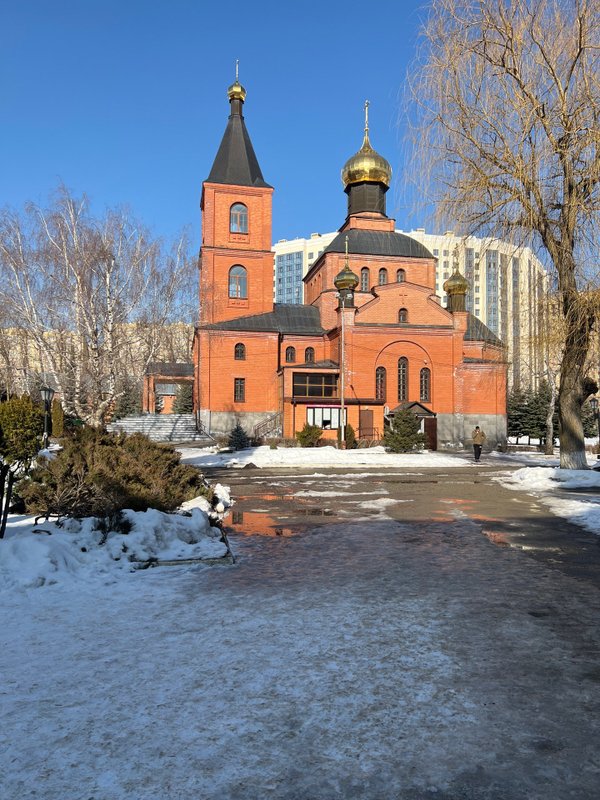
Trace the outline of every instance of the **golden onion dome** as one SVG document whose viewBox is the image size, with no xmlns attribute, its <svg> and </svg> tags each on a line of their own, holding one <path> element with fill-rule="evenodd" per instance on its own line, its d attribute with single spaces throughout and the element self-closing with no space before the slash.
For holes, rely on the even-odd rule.
<svg viewBox="0 0 600 800">
<path fill-rule="evenodd" d="M 235 80 L 233 84 L 229 86 L 227 92 L 230 100 L 237 99 L 244 103 L 246 96 L 246 91 L 244 87 L 240 84 L 239 79 L 239 60 L 236 60 Z"/>
<path fill-rule="evenodd" d="M 454 295 L 461 294 L 465 295 L 469 289 L 469 283 L 465 277 L 456 268 L 452 275 L 444 282 L 443 287 L 444 290 L 447 295 Z"/>
<path fill-rule="evenodd" d="M 363 182 L 382 183 L 387 187 L 391 186 L 392 169 L 388 161 L 376 152 L 370 144 L 369 135 L 368 112 L 369 101 L 365 101 L 365 122 L 364 137 L 361 149 L 347 161 L 342 170 L 341 177 L 345 188 L 352 184 Z"/>
</svg>

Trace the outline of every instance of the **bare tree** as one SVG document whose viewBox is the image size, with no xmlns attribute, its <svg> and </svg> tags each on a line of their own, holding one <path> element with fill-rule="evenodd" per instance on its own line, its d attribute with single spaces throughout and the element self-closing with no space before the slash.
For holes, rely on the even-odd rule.
<svg viewBox="0 0 600 800">
<path fill-rule="evenodd" d="M 42 369 L 61 394 L 65 410 L 94 425 L 100 425 L 115 399 L 120 375 L 127 375 L 132 352 L 143 367 L 156 357 L 164 327 L 176 319 L 188 316 L 194 291 L 194 268 L 185 237 L 181 237 L 169 252 L 125 211 L 109 211 L 100 219 L 93 219 L 87 198 L 75 199 L 62 187 L 49 210 L 31 205 L 23 216 L 7 210 L 0 216 L 0 300 L 10 321 L 37 351 Z"/>
<path fill-rule="evenodd" d="M 600 200 L 600 2 L 591 0 L 432 0 L 421 53 L 410 80 L 418 175 L 433 191 L 427 199 L 436 203 L 443 219 L 461 224 L 467 233 L 496 233 L 543 248 L 556 274 L 564 332 L 559 391 L 561 467 L 586 468 L 581 406 L 598 387 L 586 374 L 586 361 L 596 314 L 589 302 L 589 285 L 598 285 L 597 259 Z"/>
</svg>

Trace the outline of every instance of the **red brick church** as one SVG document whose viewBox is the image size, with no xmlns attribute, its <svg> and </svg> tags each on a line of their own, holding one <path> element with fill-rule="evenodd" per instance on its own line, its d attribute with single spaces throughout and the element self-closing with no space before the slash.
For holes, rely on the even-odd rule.
<svg viewBox="0 0 600 800">
<path fill-rule="evenodd" d="M 343 419 L 363 438 L 379 438 L 399 409 L 410 408 L 421 420 L 431 448 L 464 444 L 475 424 L 484 428 L 491 444 L 506 439 L 506 351 L 495 335 L 464 308 L 468 282 L 456 271 L 444 285 L 449 305 L 443 308 L 435 291 L 435 259 L 423 245 L 395 231 L 394 220 L 386 216 L 386 196 L 391 180 L 391 166 L 370 144 L 367 116 L 362 148 L 345 163 L 342 174 L 348 209 L 338 235 L 313 264 L 305 278 L 305 304 L 286 305 L 273 302 L 274 264 L 272 249 L 272 188 L 264 179 L 245 124 L 243 110 L 246 92 L 237 80 L 229 89 L 230 116 L 212 167 L 201 191 L 202 237 L 200 256 L 200 314 L 194 342 L 194 404 L 203 425 L 211 434 L 229 432 L 239 420 L 249 434 L 294 436 L 307 422 L 321 426 L 334 439 Z"/>
</svg>

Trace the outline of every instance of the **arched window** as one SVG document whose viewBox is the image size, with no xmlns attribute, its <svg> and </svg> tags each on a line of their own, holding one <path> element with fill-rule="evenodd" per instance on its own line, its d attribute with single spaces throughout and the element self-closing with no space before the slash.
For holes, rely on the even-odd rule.
<svg viewBox="0 0 600 800">
<path fill-rule="evenodd" d="M 243 203 L 236 203 L 231 206 L 230 213 L 230 232 L 237 233 L 248 233 L 248 209 Z"/>
<path fill-rule="evenodd" d="M 408 310 L 405 308 L 401 308 L 398 313 L 398 322 L 401 323 L 408 323 Z"/>
<path fill-rule="evenodd" d="M 375 393 L 376 399 L 381 400 L 386 400 L 386 369 L 381 366 L 376 368 L 375 382 L 376 380 Z"/>
<path fill-rule="evenodd" d="M 404 269 L 398 269 L 396 275 L 396 279 L 398 283 L 405 282 L 406 280 L 406 274 Z"/>
<path fill-rule="evenodd" d="M 314 363 L 315 359 L 315 351 L 313 347 L 308 347 L 305 351 L 305 362 L 308 363 Z"/>
<path fill-rule="evenodd" d="M 384 285 L 388 283 L 388 274 L 387 269 L 383 268 L 382 267 L 379 271 L 378 281 L 379 285 Z"/>
<path fill-rule="evenodd" d="M 247 271 L 242 265 L 234 265 L 229 272 L 229 298 L 247 299 L 248 295 L 247 278 Z"/>
<path fill-rule="evenodd" d="M 295 362 L 296 358 L 296 352 L 294 347 L 290 346 L 286 348 L 285 355 L 285 359 L 287 363 L 291 363 Z"/>
<path fill-rule="evenodd" d="M 398 361 L 398 401 L 406 401 L 408 398 L 408 359 L 405 357 L 401 357 Z"/>
<path fill-rule="evenodd" d="M 361 291 L 369 291 L 370 287 L 370 270 L 366 267 L 361 268 Z"/>
<path fill-rule="evenodd" d="M 420 372 L 420 400 L 428 402 L 430 401 L 431 393 L 431 373 L 429 368 L 422 368 Z"/>
<path fill-rule="evenodd" d="M 242 343 L 236 343 L 234 349 L 234 360 L 245 360 L 246 356 L 246 346 Z"/>
</svg>

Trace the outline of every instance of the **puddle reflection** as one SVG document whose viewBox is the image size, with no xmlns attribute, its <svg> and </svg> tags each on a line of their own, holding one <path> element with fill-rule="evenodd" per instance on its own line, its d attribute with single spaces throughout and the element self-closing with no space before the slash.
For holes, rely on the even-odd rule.
<svg viewBox="0 0 600 800">
<path fill-rule="evenodd" d="M 483 529 L 482 532 L 492 543 L 501 546 L 509 546 L 512 544 L 505 534 L 500 533 Z"/>
<path fill-rule="evenodd" d="M 225 519 L 225 527 L 228 534 L 234 534 L 252 536 L 283 537 L 291 537 L 299 534 L 303 531 L 300 526 L 284 526 L 272 516 L 264 512 L 250 511 L 244 511 L 236 509 L 232 511 L 230 516 Z"/>
</svg>

